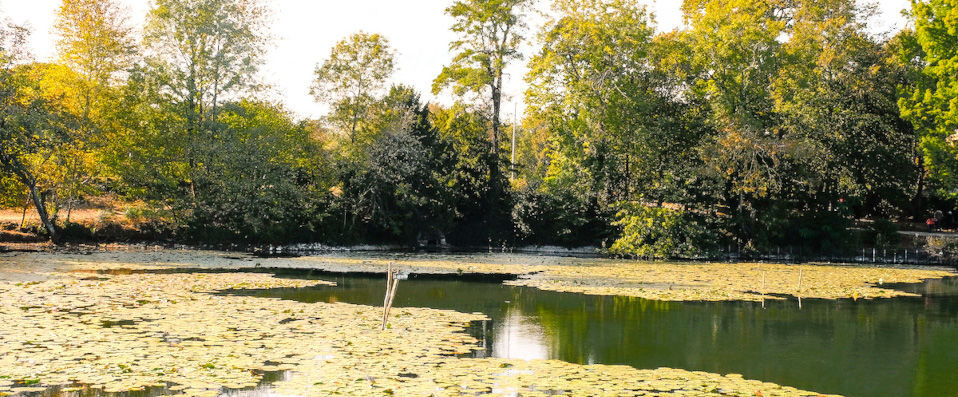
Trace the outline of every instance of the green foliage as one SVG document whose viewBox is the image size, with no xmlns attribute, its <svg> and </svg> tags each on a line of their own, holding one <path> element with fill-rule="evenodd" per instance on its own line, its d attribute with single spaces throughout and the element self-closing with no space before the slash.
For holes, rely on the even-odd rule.
<svg viewBox="0 0 958 397">
<path fill-rule="evenodd" d="M 864 28 L 871 9 L 848 0 L 796 2 L 743 0 L 731 1 L 687 1 L 682 5 L 689 28 L 657 35 L 643 5 L 625 0 L 555 1 L 553 17 L 540 34 L 542 48 L 529 64 L 527 100 L 530 107 L 520 154 L 525 169 L 516 187 L 536 190 L 536 194 L 522 196 L 540 202 L 544 194 L 556 202 L 597 203 L 599 208 L 614 208 L 619 201 L 643 202 L 654 207 L 684 208 L 715 227 L 709 232 L 716 240 L 760 252 L 779 245 L 806 245 L 817 250 L 840 250 L 850 216 L 899 216 L 910 211 L 911 199 L 922 194 L 920 166 L 916 166 L 914 132 L 902 118 L 896 103 L 896 85 L 909 79 L 909 67 L 890 61 L 894 46 L 876 41 Z M 569 205 L 569 213 L 581 206 Z M 651 232 L 648 239 L 662 238 Z"/>
<path fill-rule="evenodd" d="M 84 106 L 89 107 L 94 104 L 98 91 L 110 86 L 120 72 L 129 68 L 135 47 L 132 30 L 127 26 L 125 12 L 114 0 L 63 0 L 57 14 L 57 19 L 54 27 L 57 34 L 57 47 L 62 63 L 84 77 L 84 83 L 75 87 L 76 94 L 84 96 Z"/>
<path fill-rule="evenodd" d="M 528 188 L 517 193 L 512 217 L 516 232 L 516 243 L 536 245 L 558 245 L 572 248 L 584 246 L 605 246 L 614 234 L 613 214 L 609 211 L 593 202 L 583 202 L 576 196 L 570 192 L 566 194 L 556 193 L 543 193 L 540 189 Z"/>
<path fill-rule="evenodd" d="M 527 0 L 462 0 L 455 3 L 445 10 L 455 21 L 451 28 L 459 37 L 448 46 L 455 54 L 451 64 L 445 67 L 435 81 L 433 87 L 433 93 L 438 93 L 450 85 L 456 95 L 462 95 L 468 92 L 487 92 L 492 95 L 491 101 L 495 102 L 501 94 L 503 71 L 510 61 L 521 59 L 518 47 L 522 40 L 525 26 L 522 13 L 527 5 Z"/>
<path fill-rule="evenodd" d="M 156 0 L 148 16 L 144 34 L 144 43 L 154 56 L 148 59 L 149 71 L 161 86 L 165 94 L 176 101 L 188 131 L 195 134 L 202 128 L 202 123 L 209 121 L 222 101 L 255 85 L 254 77 L 262 62 L 267 40 L 266 25 L 268 10 L 257 0 Z"/>
<path fill-rule="evenodd" d="M 522 58 L 519 49 L 525 29 L 525 14 L 530 0 L 459 0 L 445 10 L 454 20 L 451 30 L 458 36 L 448 47 L 454 54 L 451 63 L 445 67 L 433 82 L 433 93 L 437 94 L 450 86 L 456 95 L 474 94 L 489 123 L 490 153 L 488 158 L 490 174 L 485 196 L 486 214 L 481 230 L 489 232 L 488 240 L 505 240 L 509 221 L 509 213 L 507 204 L 510 200 L 501 167 L 502 160 L 500 154 L 501 113 L 505 75 L 504 71 L 511 62 Z"/>
<path fill-rule="evenodd" d="M 655 41 L 652 21 L 644 7 L 631 0 L 594 0 L 585 2 L 559 1 L 555 3 L 557 18 L 548 22 L 540 35 L 543 47 L 530 63 L 528 100 L 531 105 L 530 117 L 552 135 L 543 148 L 549 164 L 539 175 L 547 192 L 576 192 L 580 202 L 596 201 L 602 207 L 611 208 L 616 202 L 640 195 L 659 201 L 683 201 L 688 193 L 682 180 L 698 162 L 691 152 L 703 132 L 694 110 L 688 104 L 673 100 L 674 84 L 669 73 L 671 66 L 662 65 L 675 49 L 668 47 L 671 41 Z"/>
<path fill-rule="evenodd" d="M 438 132 L 429 122 L 429 111 L 420 101 L 419 96 L 409 87 L 395 86 L 375 107 L 367 124 L 370 130 L 363 139 L 351 143 L 350 156 L 340 160 L 338 167 L 341 171 L 341 197 L 334 202 L 333 215 L 342 210 L 343 231 L 348 237 L 361 241 L 413 243 L 426 239 L 440 240 L 447 232 L 455 215 L 451 192 L 450 169 L 452 165 L 447 142 L 441 139 Z"/>
<path fill-rule="evenodd" d="M 358 32 L 337 43 L 331 51 L 330 57 L 314 71 L 315 79 L 310 91 L 319 101 L 329 104 L 333 108 L 329 119 L 353 141 L 359 124 L 371 116 L 368 112 L 370 108 L 376 101 L 395 69 L 394 62 L 394 51 L 390 48 L 388 40 L 381 35 Z"/>
<path fill-rule="evenodd" d="M 694 82 L 692 92 L 707 108 L 707 119 L 714 131 L 711 139 L 700 148 L 705 174 L 715 182 L 714 200 L 704 206 L 718 209 L 725 233 L 738 244 L 760 251 L 789 241 L 797 229 L 802 242 L 827 248 L 836 236 L 844 232 L 842 224 L 831 219 L 850 215 L 833 211 L 840 201 L 857 204 L 857 215 L 899 215 L 918 176 L 912 164 L 912 131 L 903 124 L 894 103 L 897 71 L 885 65 L 883 49 L 864 31 L 868 11 L 847 0 L 790 3 L 742 0 L 730 2 L 701 1 L 685 3 L 684 9 L 691 25 L 690 37 Z"/>
<path fill-rule="evenodd" d="M 451 190 L 451 201 L 455 209 L 454 223 L 449 234 L 449 243 L 462 246 L 486 246 L 507 241 L 511 238 L 510 215 L 512 207 L 511 198 L 504 189 L 507 185 L 504 175 L 498 171 L 496 157 L 490 148 L 491 144 L 487 131 L 488 119 L 485 115 L 469 110 L 461 103 L 448 108 L 433 108 L 430 114 L 430 121 L 438 131 L 440 138 L 450 146 L 448 152 L 452 163 L 451 168 L 447 175 L 446 184 Z"/>
<path fill-rule="evenodd" d="M 70 146 L 75 140 L 76 120 L 57 103 L 48 99 L 35 65 L 17 65 L 25 60 L 24 47 L 28 31 L 18 25 L 0 26 L 0 170 L 6 178 L 14 178 L 28 190 L 46 232 L 53 241 L 59 242 L 59 227 L 56 222 L 55 208 L 52 216 L 48 207 L 48 197 L 57 192 L 51 188 L 40 184 L 47 160 L 61 148 Z"/>
<path fill-rule="evenodd" d="M 317 149 L 305 128 L 293 122 L 284 110 L 271 104 L 243 101 L 227 104 L 218 116 L 217 139 L 206 142 L 202 168 L 194 184 L 192 202 L 179 203 L 187 215 L 185 225 L 189 238 L 202 242 L 216 242 L 281 243 L 287 241 L 302 240 L 312 232 L 318 194 L 323 194 L 318 173 L 323 171 L 322 165 L 316 161 L 318 157 Z"/>
<path fill-rule="evenodd" d="M 520 59 L 529 0 L 456 0 L 445 11 L 452 19 L 451 60 L 432 83 L 435 95 L 449 89 L 462 102 L 446 107 L 426 104 L 407 86 L 386 87 L 395 70 L 395 52 L 382 35 L 359 32 L 340 41 L 316 69 L 311 93 L 331 110 L 322 120 L 298 121 L 281 106 L 264 100 L 257 77 L 268 43 L 268 9 L 260 0 L 155 0 L 139 47 L 125 22 L 124 11 L 112 0 L 64 0 L 57 14 L 58 64 L 28 63 L 24 29 L 11 25 L 0 30 L 0 205 L 21 207 L 28 195 L 41 214 L 47 234 L 56 237 L 64 208 L 68 234 L 83 235 L 85 227 L 70 223 L 70 210 L 92 196 L 109 195 L 136 207 L 127 218 L 154 231 L 173 231 L 179 240 L 212 243 L 277 244 L 300 241 L 413 244 L 445 240 L 459 246 L 496 246 L 508 244 L 611 245 L 614 254 L 655 258 L 701 256 L 723 246 L 759 254 L 784 245 L 822 253 L 847 249 L 852 218 L 899 219 L 953 206 L 958 179 L 955 3 L 949 0 L 914 0 L 915 29 L 885 40 L 867 31 L 873 8 L 851 0 L 685 0 L 682 5 L 686 25 L 671 32 L 657 33 L 653 17 L 639 0 L 554 0 L 528 65 L 525 117 L 520 121 L 515 165 L 503 160 L 500 116 L 507 68 Z M 894 244 L 897 236 L 888 222 L 876 221 L 868 239 L 876 245 Z M 144 48 L 142 62 L 133 61 L 136 47 Z"/>
<path fill-rule="evenodd" d="M 853 2 L 814 2 L 803 9 L 804 17 L 796 21 L 791 38 L 782 49 L 789 62 L 782 66 L 771 91 L 779 118 L 784 141 L 795 148 L 793 156 L 807 175 L 806 187 L 790 194 L 807 196 L 805 200 L 832 201 L 842 198 L 859 203 L 857 216 L 898 216 L 907 205 L 920 172 L 914 161 L 915 153 L 914 131 L 901 117 L 897 104 L 896 83 L 904 78 L 905 70 L 887 61 L 891 57 L 886 46 L 873 41 L 865 31 L 866 10 L 859 10 Z"/>
<path fill-rule="evenodd" d="M 958 189 L 958 147 L 954 144 L 958 132 L 958 75 L 954 72 L 958 66 L 958 5 L 949 0 L 914 0 L 911 15 L 914 20 L 915 31 L 903 40 L 902 53 L 907 64 L 916 59 L 919 72 L 911 84 L 905 85 L 900 103 L 903 116 L 914 124 L 919 133 L 924 162 L 930 176 L 940 187 L 940 194 L 954 198 Z"/>
<path fill-rule="evenodd" d="M 110 116 L 116 128 L 111 140 L 106 147 L 103 161 L 112 172 L 117 174 L 119 181 L 116 190 L 122 195 L 132 199 L 148 201 L 159 207 L 167 207 L 184 195 L 189 173 L 187 157 L 195 147 L 190 146 L 192 138 L 182 128 L 185 121 L 177 103 L 163 92 L 162 82 L 158 81 L 147 67 L 135 67 L 130 71 L 129 78 L 119 90 L 117 105 Z"/>
<path fill-rule="evenodd" d="M 616 215 L 618 219 L 614 224 L 622 229 L 622 234 L 610 247 L 609 252 L 619 255 L 642 258 L 659 258 L 659 259 L 696 257 L 703 254 L 708 246 L 708 230 L 702 222 L 686 211 L 662 207 L 655 207 L 642 204 L 629 204 Z"/>
<path fill-rule="evenodd" d="M 133 31 L 127 24 L 126 10 L 113 0 L 63 0 L 57 12 L 55 27 L 60 65 L 52 65 L 47 72 L 54 83 L 53 89 L 49 89 L 81 122 L 74 145 L 64 149 L 64 154 L 55 158 L 61 171 L 58 176 L 62 184 L 59 207 L 66 207 L 66 222 L 70 223 L 70 211 L 85 198 L 102 194 L 106 180 L 112 176 L 107 168 L 102 166 L 105 149 L 113 139 L 116 128 L 111 117 L 117 103 L 115 86 L 122 81 L 123 72 L 132 65 L 136 46 Z"/>
</svg>

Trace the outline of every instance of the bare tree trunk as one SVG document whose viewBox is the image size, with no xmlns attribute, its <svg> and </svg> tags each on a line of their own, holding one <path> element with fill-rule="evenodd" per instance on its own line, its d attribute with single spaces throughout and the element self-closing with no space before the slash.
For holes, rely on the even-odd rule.
<svg viewBox="0 0 958 397">
<path fill-rule="evenodd" d="M 498 88 L 493 90 L 492 98 L 493 100 L 492 129 L 492 145 L 493 143 L 492 151 L 498 163 L 499 147 L 500 112 L 501 110 L 501 94 Z"/>
<path fill-rule="evenodd" d="M 68 205 L 68 209 L 66 218 L 65 223 L 69 225 L 70 222 L 72 211 L 74 204 L 74 200 L 71 196 L 67 201 Z"/>
<path fill-rule="evenodd" d="M 51 241 L 56 244 L 60 244 L 60 237 L 59 230 L 56 225 L 51 219 L 49 214 L 46 209 L 44 200 L 37 187 L 36 178 L 20 163 L 18 159 L 5 156 L 0 156 L 0 161 L 18 177 L 19 181 L 29 188 L 31 198 L 36 208 L 39 217 L 44 227 L 49 233 Z"/>
<path fill-rule="evenodd" d="M 919 177 L 912 201 L 912 220 L 916 222 L 922 222 L 923 195 L 925 184 L 926 171 L 925 171 L 923 158 L 919 156 L 917 161 L 919 169 Z"/>
<path fill-rule="evenodd" d="M 55 224 L 52 221 L 45 207 L 45 203 L 34 182 L 29 186 L 32 198 L 38 214 L 43 225 L 50 235 L 51 241 L 56 244 L 60 244 L 60 238 L 59 231 Z"/>
<path fill-rule="evenodd" d="M 26 197 L 22 212 L 21 221 L 19 228 L 20 231 L 23 231 L 25 223 L 25 217 L 30 201 L 29 193 Z"/>
</svg>

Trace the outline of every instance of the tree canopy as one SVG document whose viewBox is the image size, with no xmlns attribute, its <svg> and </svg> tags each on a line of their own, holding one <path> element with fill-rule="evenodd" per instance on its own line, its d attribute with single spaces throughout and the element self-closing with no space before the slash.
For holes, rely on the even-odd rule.
<svg viewBox="0 0 958 397">
<path fill-rule="evenodd" d="M 364 120 L 369 116 L 368 111 L 377 98 L 386 87 L 387 82 L 394 72 L 394 51 L 390 48 L 388 40 L 381 35 L 359 32 L 340 41 L 332 48 L 329 58 L 314 70 L 315 80 L 310 90 L 311 94 L 319 101 L 324 102 L 332 108 L 330 119 L 354 141 L 360 121 Z"/>
<path fill-rule="evenodd" d="M 43 220 L 43 232 L 56 240 L 81 228 L 70 220 L 73 208 L 108 202 L 156 236 L 177 241 L 253 245 L 307 242 L 330 244 L 382 243 L 409 246 L 443 242 L 467 248 L 534 245 L 594 246 L 617 256 L 702 258 L 724 251 L 759 253 L 786 246 L 826 254 L 884 242 L 892 221 L 904 224 L 958 210 L 958 108 L 956 4 L 945 0 L 914 0 L 909 14 L 915 25 L 886 38 L 870 30 L 875 8 L 856 0 L 683 0 L 684 26 L 664 33 L 640 0 L 553 0 L 537 32 L 527 31 L 534 18 L 529 0 L 454 0 L 444 10 L 451 22 L 450 59 L 432 83 L 432 104 L 406 82 L 394 81 L 400 57 L 385 35 L 359 31 L 313 58 L 322 60 L 302 86 L 329 109 L 325 116 L 308 119 L 292 113 L 276 99 L 259 72 L 271 42 L 269 6 L 257 0 L 155 0 L 140 36 L 116 0 L 63 0 L 56 19 L 57 60 L 45 64 L 29 58 L 25 28 L 6 24 L 0 33 L 0 205 L 21 207 L 29 199 Z M 525 111 L 515 126 L 501 120 L 508 71 L 526 58 Z M 502 131 L 517 128 L 515 162 L 504 159 Z"/>
</svg>

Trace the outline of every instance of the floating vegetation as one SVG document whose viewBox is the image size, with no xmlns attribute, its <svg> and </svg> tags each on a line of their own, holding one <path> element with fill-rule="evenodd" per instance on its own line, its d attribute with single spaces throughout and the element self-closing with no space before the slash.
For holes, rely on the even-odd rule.
<svg viewBox="0 0 958 397">
<path fill-rule="evenodd" d="M 397 264 L 406 273 L 461 274 L 520 275 L 519 279 L 505 283 L 561 292 L 628 296 L 667 301 L 727 301 L 732 300 L 755 301 L 788 297 L 831 299 L 870 299 L 918 295 L 890 288 L 890 284 L 919 282 L 923 280 L 955 276 L 953 272 L 941 269 L 900 266 L 824 265 L 799 265 L 744 263 L 674 263 L 600 259 L 541 257 L 522 255 L 364 255 L 336 254 L 290 258 L 265 258 L 212 251 L 167 250 L 158 252 L 136 251 L 123 252 L 111 251 L 87 253 L 19 253 L 0 257 L 0 280 L 5 269 L 18 269 L 29 266 L 51 275 L 67 270 L 127 272 L 184 268 L 230 269 L 249 268 L 303 268 L 339 272 L 385 272 L 389 263 Z"/>
<path fill-rule="evenodd" d="M 260 341 L 277 325 L 273 323 L 275 309 L 264 299 L 259 306 L 243 305 L 239 302 L 220 302 L 205 292 L 234 288 L 283 286 L 300 287 L 324 283 L 319 281 L 278 280 L 264 275 L 223 274 L 213 278 L 205 275 L 164 276 L 118 276 L 105 281 L 70 279 L 51 280 L 31 285 L 0 283 L 0 342 L 0 393 L 32 392 L 50 386 L 81 384 L 107 392 L 133 391 L 173 384 L 172 390 L 219 390 L 224 387 L 239 389 L 257 385 L 258 377 L 251 370 L 269 370 L 260 365 L 279 351 L 294 351 L 287 346 L 265 347 Z"/>
<path fill-rule="evenodd" d="M 601 259 L 551 258 L 544 260 L 531 256 L 488 255 L 462 257 L 459 261 L 440 256 L 433 259 L 395 257 L 367 258 L 320 256 L 297 258 L 285 263 L 289 265 L 336 270 L 384 271 L 388 263 L 395 263 L 413 272 L 516 274 L 523 275 L 517 280 L 504 282 L 511 285 L 533 287 L 545 290 L 603 295 L 629 296 L 661 301 L 759 301 L 763 299 L 782 299 L 786 296 L 827 299 L 861 298 L 867 299 L 917 295 L 887 287 L 883 284 L 916 283 L 926 279 L 942 278 L 956 275 L 948 270 L 901 266 L 823 265 L 816 264 L 796 265 L 753 263 L 675 263 Z"/>
<path fill-rule="evenodd" d="M 264 274 L 219 273 L 211 274 L 137 274 L 108 276 L 101 280 L 83 280 L 81 274 L 55 278 L 31 285 L 0 282 L 0 394 L 31 393 L 77 385 L 106 393 L 162 389 L 172 395 L 213 396 L 227 389 L 247 389 L 260 383 L 264 372 L 285 371 L 288 375 L 272 383 L 276 393 L 294 395 L 384 395 L 563 394 L 639 395 L 643 394 L 788 395 L 817 395 L 768 383 L 714 374 L 670 369 L 640 370 L 625 366 L 579 365 L 560 362 L 462 358 L 463 354 L 478 349 L 478 341 L 463 331 L 469 322 L 484 319 L 482 315 L 430 309 L 398 308 L 388 317 L 389 327 L 381 331 L 381 307 L 333 303 L 308 304 L 284 300 L 215 294 L 209 293 L 232 288 L 300 288 L 329 282 L 281 279 Z"/>
<path fill-rule="evenodd" d="M 678 264 L 633 262 L 613 263 L 603 262 L 578 266 L 564 266 L 548 269 L 539 274 L 506 283 L 562 292 L 575 292 L 598 295 L 630 296 L 663 301 L 759 301 L 763 299 L 783 299 L 787 297 L 830 299 L 871 299 L 919 295 L 884 287 L 883 283 L 917 283 L 927 279 L 945 278 L 956 274 L 944 270 L 913 268 L 824 265 L 744 264 L 713 263 L 709 264 Z"/>
</svg>

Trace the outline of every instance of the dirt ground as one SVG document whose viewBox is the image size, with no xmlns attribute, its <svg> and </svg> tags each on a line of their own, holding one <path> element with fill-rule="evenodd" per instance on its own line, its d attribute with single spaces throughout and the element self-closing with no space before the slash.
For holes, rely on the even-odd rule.
<svg viewBox="0 0 958 397">
<path fill-rule="evenodd" d="M 70 221 L 83 224 L 91 224 L 96 223 L 106 218 L 115 219 L 122 219 L 123 214 L 111 210 L 101 209 L 74 209 L 70 215 Z M 0 224 L 12 224 L 19 225 L 23 216 L 22 209 L 0 209 Z M 34 209 L 30 208 L 26 213 L 25 220 L 25 224 L 39 224 L 39 217 Z M 66 219 L 66 213 L 65 211 L 60 214 L 61 219 Z"/>
</svg>

